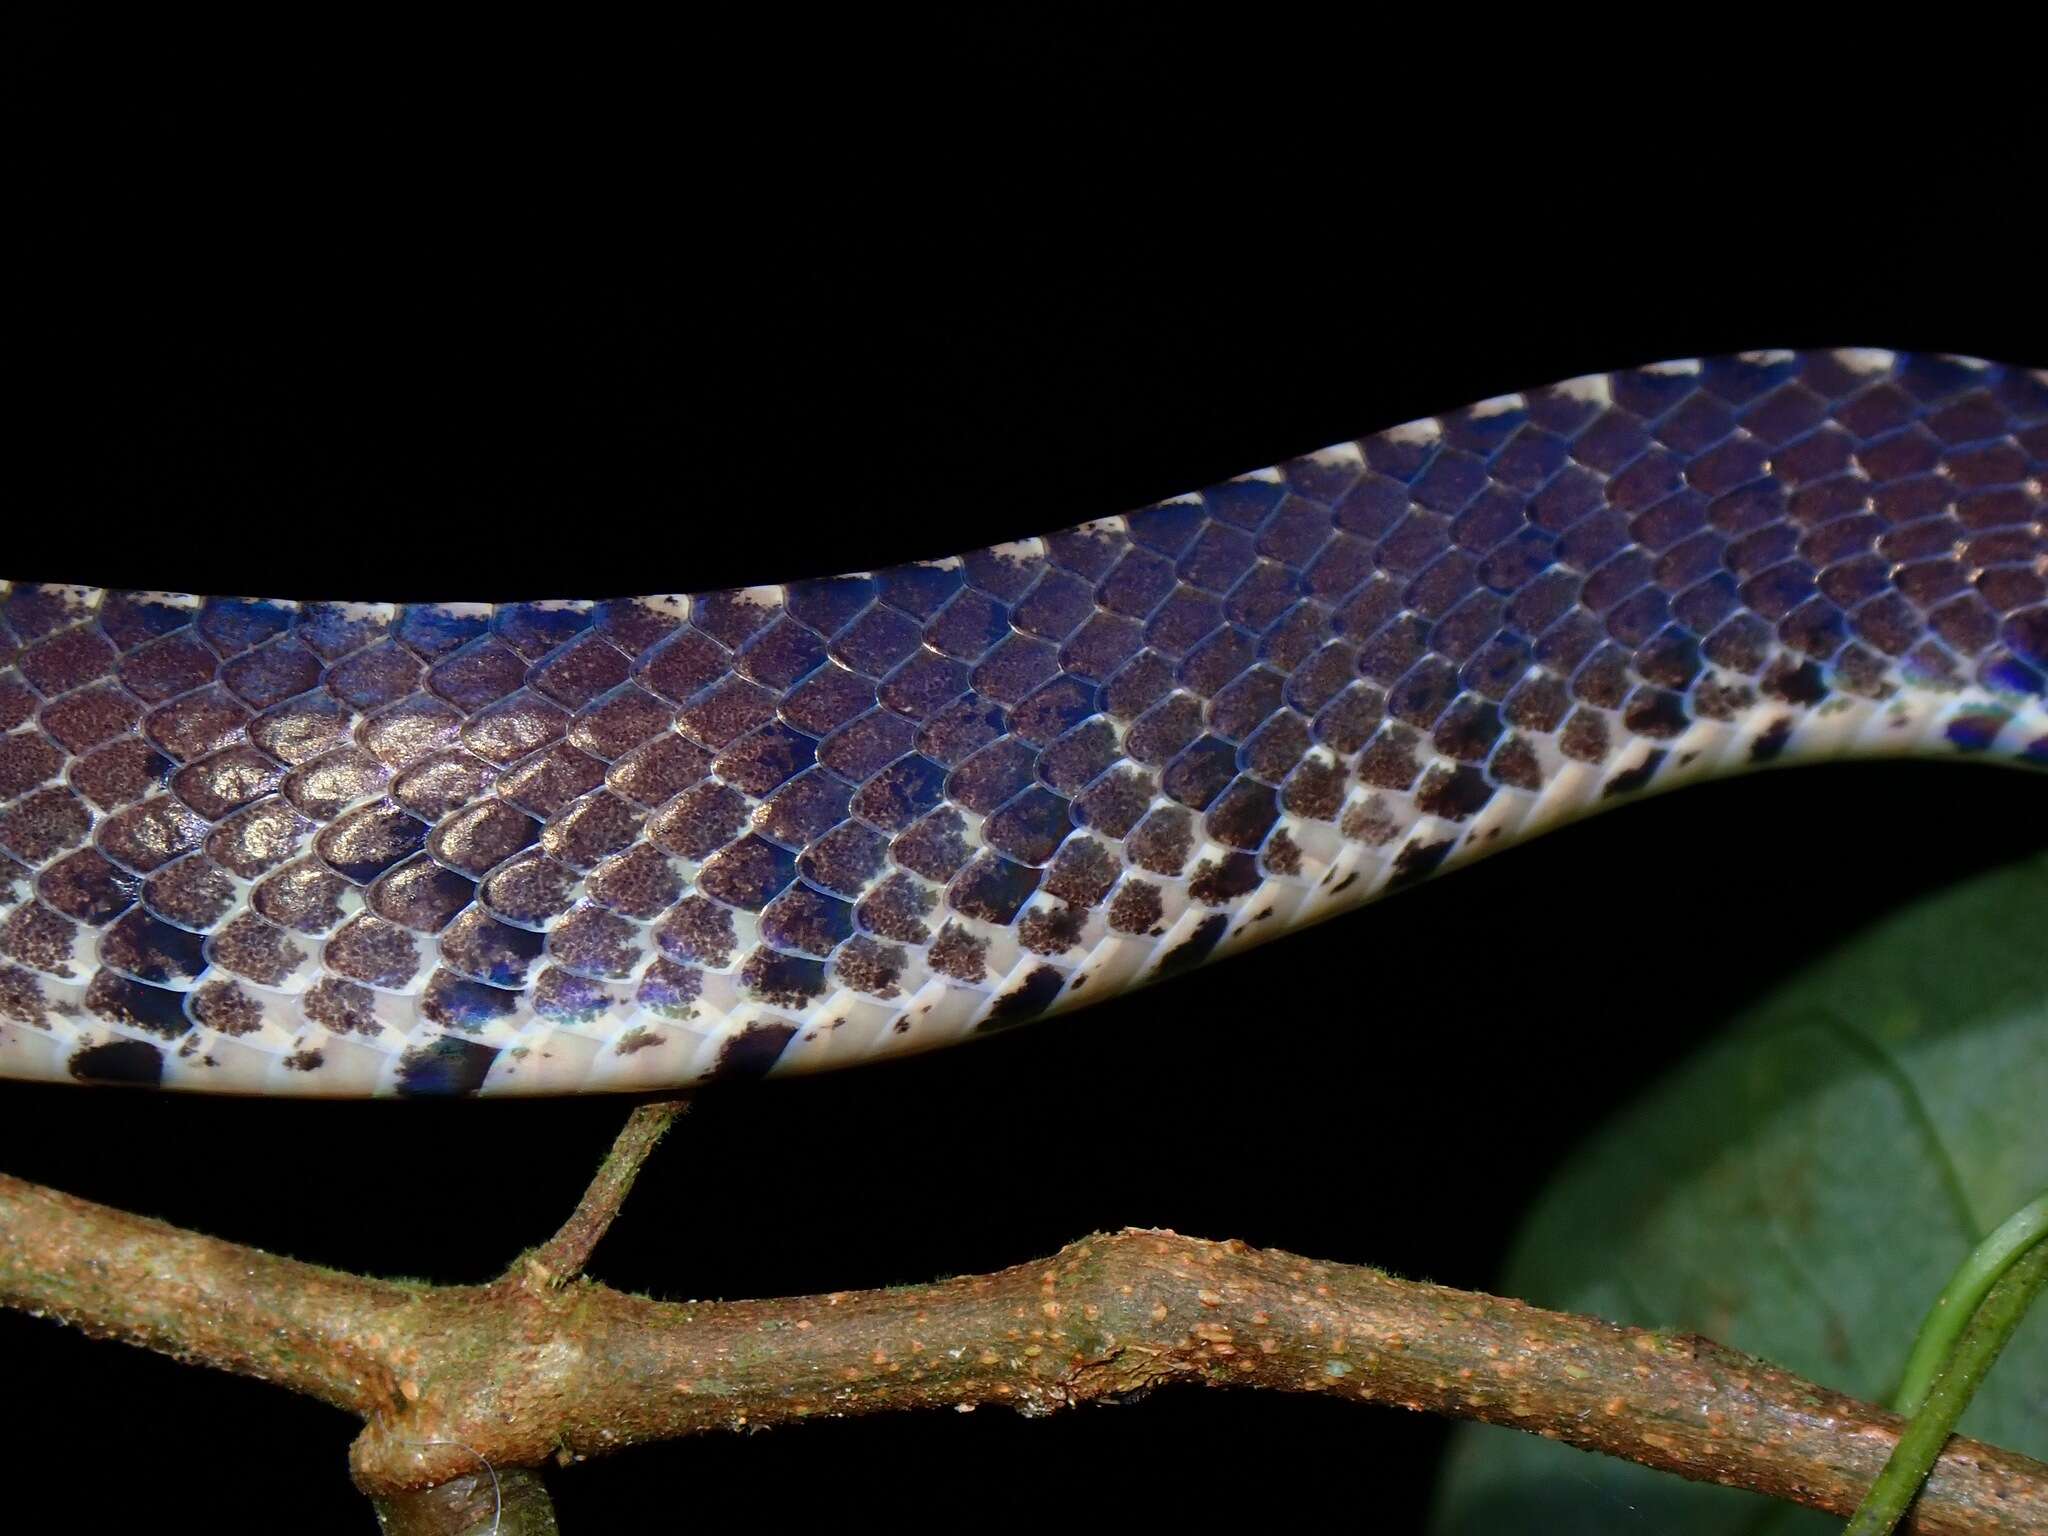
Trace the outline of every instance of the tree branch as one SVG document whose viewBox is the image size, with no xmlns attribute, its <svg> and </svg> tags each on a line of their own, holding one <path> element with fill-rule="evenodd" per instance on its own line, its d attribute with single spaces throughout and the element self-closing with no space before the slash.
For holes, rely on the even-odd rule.
<svg viewBox="0 0 2048 1536">
<path fill-rule="evenodd" d="M 1701 1480 L 1725 1483 L 1847 1515 L 1883 1465 L 1901 1430 L 1900 1418 L 1694 1336 L 1648 1332 L 1285 1253 L 1137 1229 L 1083 1239 L 1042 1262 L 915 1287 L 760 1301 L 661 1304 L 585 1280 L 553 1282 L 580 1265 L 660 1128 L 655 1115 L 635 1115 L 596 1189 L 543 1254 L 548 1283 L 531 1285 L 529 1264 L 488 1286 L 441 1287 L 356 1278 L 195 1234 L 0 1176 L 0 1303 L 48 1313 L 89 1331 L 285 1385 L 356 1413 L 366 1424 L 350 1455 L 356 1483 L 391 1509 L 417 1508 L 420 1490 L 436 1490 L 476 1514 L 479 1458 L 501 1475 L 679 1435 L 914 1408 L 1005 1406 L 1027 1413 L 1129 1397 L 1175 1382 L 1313 1392 L 1504 1424 Z M 1947 1445 L 1914 1511 L 1913 1531 L 1959 1536 L 2048 1529 L 2048 1465 L 1960 1438 Z"/>
</svg>

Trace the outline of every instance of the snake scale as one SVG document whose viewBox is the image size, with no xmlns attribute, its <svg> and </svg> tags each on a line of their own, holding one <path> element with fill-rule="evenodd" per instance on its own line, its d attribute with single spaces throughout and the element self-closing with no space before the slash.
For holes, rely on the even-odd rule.
<svg viewBox="0 0 2048 1536">
<path fill-rule="evenodd" d="M 1660 363 L 1487 400 L 1068 531 L 877 572 L 686 596 L 501 605 L 290 602 L 0 583 L 0 1075 L 277 1095 L 547 1093 L 654 1088 L 816 1069 L 934 1047 L 1126 990 L 1336 913 L 1626 796 L 1769 763 L 1848 755 L 1957 753 L 2048 766 L 2048 373 L 1957 357 L 1830 349 Z"/>
</svg>

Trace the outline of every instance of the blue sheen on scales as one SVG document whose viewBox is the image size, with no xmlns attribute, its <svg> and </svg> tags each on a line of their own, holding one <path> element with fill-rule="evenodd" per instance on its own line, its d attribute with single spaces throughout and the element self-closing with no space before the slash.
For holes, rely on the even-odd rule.
<svg viewBox="0 0 2048 1536">
<path fill-rule="evenodd" d="M 310 603 L 0 585 L 0 1075 L 268 1094 L 545 1093 L 664 1087 L 832 1066 L 933 1047 L 1119 992 L 1343 910 L 1623 796 L 1776 761 L 1862 754 L 1981 754 L 2048 765 L 2048 374 L 1955 357 L 1842 350 L 1690 360 L 1571 380 L 1387 430 L 1138 511 L 1038 538 L 871 573 L 691 596 L 502 605 Z"/>
</svg>

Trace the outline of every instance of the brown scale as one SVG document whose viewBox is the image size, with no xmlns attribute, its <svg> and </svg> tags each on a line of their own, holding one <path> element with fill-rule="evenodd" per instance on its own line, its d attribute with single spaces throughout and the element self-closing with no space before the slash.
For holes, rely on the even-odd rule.
<svg viewBox="0 0 2048 1536">
<path fill-rule="evenodd" d="M 40 865 L 84 841 L 93 828 L 92 816 L 81 797 L 67 789 L 51 787 L 18 799 L 0 815 L 0 848 L 25 864 Z"/>
<path fill-rule="evenodd" d="M 79 973 L 70 961 L 77 928 L 71 921 L 49 908 L 35 902 L 15 910 L 0 926 L 0 951 L 36 970 L 63 980 L 73 979 Z"/>
<path fill-rule="evenodd" d="M 208 831 L 207 822 L 177 802 L 162 797 L 115 813 L 99 825 L 96 840 L 101 850 L 117 863 L 143 874 L 178 856 L 200 846 Z"/>
<path fill-rule="evenodd" d="M 1282 876 L 1298 876 L 1301 872 L 1301 852 L 1284 827 L 1273 832 L 1261 854 L 1262 866 L 1272 874 Z"/>
<path fill-rule="evenodd" d="M 499 767 L 505 766 L 561 739 L 567 730 L 568 714 L 537 694 L 521 692 L 472 717 L 460 735 L 465 748 Z"/>
<path fill-rule="evenodd" d="M 813 768 L 796 776 L 776 789 L 752 819 L 757 832 L 789 847 L 802 847 L 844 822 L 853 787 L 825 769 Z"/>
<path fill-rule="evenodd" d="M 1178 876 L 1185 866 L 1193 848 L 1193 817 L 1187 810 L 1176 807 L 1163 807 L 1151 811 L 1126 840 L 1126 856 L 1136 865 L 1159 875 Z"/>
<path fill-rule="evenodd" d="M 1210 806 L 1204 819 L 1209 836 L 1226 846 L 1249 851 L 1259 847 L 1278 819 L 1279 810 L 1276 792 L 1268 785 L 1249 778 L 1238 778 Z"/>
<path fill-rule="evenodd" d="M 1113 839 L 1124 838 L 1144 815 L 1151 803 L 1154 784 L 1151 775 L 1133 767 L 1117 767 L 1099 777 L 1073 802 L 1077 819 L 1087 826 Z"/>
<path fill-rule="evenodd" d="M 169 779 L 172 761 L 137 736 L 122 741 L 114 741 L 76 761 L 66 777 L 75 790 L 105 812 L 138 801 Z"/>
<path fill-rule="evenodd" d="M 835 976 L 850 988 L 883 999 L 900 996 L 900 982 L 907 960 L 907 951 L 899 945 L 885 943 L 863 935 L 856 935 L 840 946 L 833 963 Z"/>
<path fill-rule="evenodd" d="M 432 756 L 411 766 L 390 785 L 391 798 L 423 820 L 435 822 L 482 798 L 496 780 L 497 769 L 468 753 L 458 750 Z"/>
<path fill-rule="evenodd" d="M 386 989 L 401 988 L 414 979 L 419 969 L 421 953 L 417 938 L 404 928 L 367 914 L 359 914 L 340 927 L 325 945 L 324 962 L 331 971 L 365 984 Z"/>
<path fill-rule="evenodd" d="M 572 1022 L 588 1020 L 600 1014 L 612 1004 L 612 996 L 604 984 L 556 967 L 541 970 L 533 985 L 531 998 L 536 1014 L 545 1019 Z M 663 958 L 654 962 L 660 966 L 672 966 L 677 970 L 697 974 L 693 968 L 679 966 Z"/>
<path fill-rule="evenodd" d="M 1037 750 L 1018 738 L 1005 736 L 981 750 L 954 770 L 946 782 L 947 797 L 955 803 L 985 816 L 1032 784 L 1038 760 Z"/>
<path fill-rule="evenodd" d="M 237 1036 L 255 1033 L 261 1029 L 266 1014 L 262 1003 L 251 996 L 233 981 L 213 981 L 197 989 L 192 996 L 191 1011 L 198 1021 L 221 1034 Z"/>
<path fill-rule="evenodd" d="M 227 874 L 202 855 L 191 855 L 158 869 L 143 882 L 143 901 L 151 912 L 182 927 L 200 931 L 211 928 L 234 908 L 237 888 Z"/>
<path fill-rule="evenodd" d="M 295 766 L 349 744 L 360 717 L 354 710 L 328 697 L 316 695 L 293 700 L 255 717 L 245 729 L 250 743 L 288 766 Z M 388 764 L 396 764 L 396 759 L 375 747 L 374 732 L 365 721 L 364 746 Z M 388 718 L 397 719 L 396 710 Z"/>
<path fill-rule="evenodd" d="M 948 923 L 940 931 L 926 951 L 926 960 L 932 969 L 957 981 L 972 984 L 984 981 L 986 974 L 986 955 L 988 940 L 972 933 L 958 924 Z"/>
<path fill-rule="evenodd" d="M 683 894 L 687 886 L 678 868 L 653 844 L 641 842 L 602 863 L 590 874 L 586 888 L 590 899 L 632 918 L 653 919 L 674 904 Z"/>
<path fill-rule="evenodd" d="M 823 961 L 802 958 L 764 947 L 751 953 L 741 968 L 740 980 L 749 995 L 760 1003 L 799 1011 L 825 992 L 826 986 Z"/>
<path fill-rule="evenodd" d="M 307 859 L 284 867 L 257 885 L 252 895 L 252 905 L 265 919 L 303 933 L 318 934 L 327 932 L 344 920 L 345 912 L 342 901 L 349 888 L 348 883 L 323 866 Z"/>
<path fill-rule="evenodd" d="M 36 694 L 19 679 L 0 673 L 0 730 L 11 731 L 28 721 L 34 714 L 38 703 Z"/>
<path fill-rule="evenodd" d="M 1204 905 L 1227 905 L 1256 889 L 1260 881 L 1256 860 L 1247 851 L 1227 855 L 1222 861 L 1203 860 L 1193 869 L 1189 883 L 1189 895 Z"/>
<path fill-rule="evenodd" d="M 579 801 L 556 817 L 545 829 L 540 840 L 543 849 L 568 867 L 581 871 L 588 870 L 608 856 L 630 847 L 638 838 L 644 814 L 625 801 L 605 791 L 599 791 Z"/>
<path fill-rule="evenodd" d="M 47 1030 L 49 1009 L 42 993 L 41 984 L 33 974 L 17 966 L 0 964 L 0 1018 Z"/>
<path fill-rule="evenodd" d="M 768 905 L 761 917 L 761 936 L 775 947 L 818 958 L 828 958 L 836 947 L 853 932 L 854 920 L 851 904 L 829 896 L 800 883 L 789 888 Z"/>
<path fill-rule="evenodd" d="M 140 881 L 116 867 L 95 850 L 85 847 L 50 864 L 35 881 L 36 893 L 53 909 L 86 925 L 96 926 L 112 920 L 133 905 L 138 896 Z"/>
<path fill-rule="evenodd" d="M 468 907 L 475 897 L 477 883 L 425 857 L 411 859 L 387 872 L 372 888 L 368 899 L 373 910 L 386 919 L 420 932 L 438 932 Z"/>
<path fill-rule="evenodd" d="M 429 1022 L 454 1030 L 475 1030 L 490 1017 L 510 1017 L 519 1006 L 519 994 L 489 986 L 446 970 L 438 970 L 431 976 L 421 993 L 418 1006 L 420 1015 Z"/>
<path fill-rule="evenodd" d="M 856 921 L 866 932 L 910 944 L 924 944 L 932 934 L 926 922 L 938 905 L 938 896 L 910 875 L 899 873 L 890 876 L 870 890 L 856 905 Z"/>
<path fill-rule="evenodd" d="M 997 926 L 1008 926 L 1038 886 L 1041 876 L 1036 868 L 1001 857 L 993 852 L 980 854 L 954 881 L 948 892 L 948 905 L 965 915 Z"/>
<path fill-rule="evenodd" d="M 1080 791 L 1119 761 L 1121 754 L 1116 728 L 1106 719 L 1099 717 L 1088 721 L 1048 747 L 1040 754 L 1037 771 L 1040 779 L 1056 791 L 1070 796 Z"/>
<path fill-rule="evenodd" d="M 898 836 L 891 845 L 891 856 L 898 866 L 935 881 L 947 881 L 969 862 L 974 850 L 967 837 L 967 825 L 963 817 L 949 806 L 942 806 Z"/>
<path fill-rule="evenodd" d="M 536 841 L 540 831 L 537 822 L 500 800 L 486 799 L 441 821 L 426 841 L 434 858 L 473 878 L 481 877 Z"/>
<path fill-rule="evenodd" d="M 546 821 L 606 781 L 606 766 L 601 760 L 564 743 L 553 744 L 500 773 L 496 782 L 499 797 L 535 817 Z"/>
<path fill-rule="evenodd" d="M 853 785 L 868 780 L 873 774 L 909 751 L 918 737 L 908 722 L 879 708 L 855 718 L 822 740 L 817 751 L 820 764 Z"/>
<path fill-rule="evenodd" d="M 1374 793 L 1365 797 L 1345 811 L 1341 825 L 1342 834 L 1349 840 L 1376 847 L 1387 846 L 1404 828 L 1405 824 L 1386 795 Z"/>
<path fill-rule="evenodd" d="M 356 733 L 362 745 L 393 768 L 402 768 L 429 755 L 455 745 L 460 737 L 463 716 L 450 705 L 422 694 L 417 694 L 364 721 Z"/>
<path fill-rule="evenodd" d="M 501 923 L 480 908 L 471 907 L 459 914 L 440 936 L 438 950 L 444 964 L 463 975 L 508 986 L 523 984 L 542 947 L 539 935 Z"/>
<path fill-rule="evenodd" d="M 547 932 L 547 953 L 556 964 L 580 974 L 611 979 L 623 979 L 633 974 L 642 956 L 639 928 L 628 919 L 597 906 L 578 906 L 558 920 Z"/>
<path fill-rule="evenodd" d="M 46 733 L 73 756 L 129 733 L 141 719 L 144 711 L 135 699 L 118 686 L 109 682 L 65 695 L 41 709 L 38 722 Z"/>
<path fill-rule="evenodd" d="M 354 804 L 380 795 L 392 779 L 390 768 L 361 749 L 341 749 L 306 762 L 281 780 L 285 795 L 298 810 L 316 820 L 332 819 Z M 211 820 L 262 797 L 280 786 L 279 769 L 254 748 L 233 748 L 181 771 L 172 781 L 173 792 Z"/>
<path fill-rule="evenodd" d="M 653 937 L 664 952 L 681 959 L 698 962 L 712 969 L 723 969 L 730 964 L 738 944 L 732 912 L 727 908 L 705 898 L 692 896 L 677 904 L 654 928 Z"/>
<path fill-rule="evenodd" d="M 119 656 L 111 642 L 93 625 L 79 625 L 28 647 L 14 663 L 30 686 L 46 698 L 68 692 L 112 673 Z"/>
<path fill-rule="evenodd" d="M 670 1019 L 685 1020 L 697 1016 L 696 1002 L 702 995 L 703 972 L 665 958 L 657 958 L 649 966 L 635 991 L 636 1001 Z M 629 1049 L 623 1036 L 617 1048 L 625 1054 Z M 646 1043 L 655 1043 L 651 1037 Z"/>
<path fill-rule="evenodd" d="M 84 1000 L 87 1011 L 103 1019 L 125 1025 L 173 1040 L 188 1032 L 193 1026 L 182 1010 L 182 994 L 142 984 L 108 969 L 97 971 L 87 987 Z"/>
<path fill-rule="evenodd" d="M 252 713 L 223 688 L 202 689 L 153 710 L 144 718 L 143 729 L 148 738 L 168 755 L 179 762 L 189 762 L 236 743 Z"/>
<path fill-rule="evenodd" d="M 1108 918 L 1111 927 L 1120 932 L 1139 935 L 1156 933 L 1165 911 L 1160 887 L 1136 878 L 1127 878 L 1118 888 L 1110 906 Z"/>
</svg>

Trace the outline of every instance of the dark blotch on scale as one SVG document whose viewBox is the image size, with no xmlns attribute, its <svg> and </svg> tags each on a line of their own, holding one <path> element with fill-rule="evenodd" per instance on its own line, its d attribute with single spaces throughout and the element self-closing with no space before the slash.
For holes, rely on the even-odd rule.
<svg viewBox="0 0 2048 1536">
<path fill-rule="evenodd" d="M 519 994 L 459 976 L 447 970 L 439 970 L 430 979 L 420 998 L 419 1009 L 425 1018 L 446 1028 L 470 1032 L 479 1030 L 494 1019 L 508 1017 L 516 1013 L 520 1000 Z"/>
<path fill-rule="evenodd" d="M 1450 854 L 1456 843 L 1455 837 L 1431 843 L 1411 842 L 1396 855 L 1386 889 L 1392 891 L 1414 884 L 1434 873 Z"/>
<path fill-rule="evenodd" d="M 454 1035 L 443 1035 L 425 1044 L 410 1047 L 400 1059 L 396 1091 L 401 1097 L 468 1096 L 478 1092 L 500 1049 Z"/>
<path fill-rule="evenodd" d="M 1946 739 L 1959 750 L 1965 752 L 1977 752 L 1987 750 L 2012 717 L 2007 711 L 1992 709 L 1982 709 L 1963 713 L 1949 723 L 1945 731 Z"/>
<path fill-rule="evenodd" d="M 1017 988 L 997 998 L 984 1018 L 977 1026 L 977 1033 L 997 1032 L 1029 1021 L 1043 1014 L 1058 996 L 1063 982 L 1062 973 L 1052 966 L 1040 966 L 1029 973 Z"/>
<path fill-rule="evenodd" d="M 1155 974 L 1162 980 L 1193 969 L 1206 961 L 1225 935 L 1229 921 L 1228 914 L 1217 913 L 1205 918 L 1189 936 L 1164 955 L 1158 963 Z"/>
<path fill-rule="evenodd" d="M 1817 704 L 1826 698 L 1829 691 L 1818 665 L 1809 660 L 1794 666 L 1782 659 L 1761 679 L 1760 686 L 1763 692 L 1786 703 L 1808 706 Z"/>
<path fill-rule="evenodd" d="M 1762 765 L 1776 761 L 1782 754 L 1791 736 L 1795 723 L 1793 717 L 1785 716 L 1772 721 L 1750 746 L 1749 759 L 1753 764 Z"/>
<path fill-rule="evenodd" d="M 754 1080 L 765 1076 L 774 1066 L 797 1031 L 797 1026 L 783 1020 L 763 1018 L 752 1021 L 722 1047 L 708 1081 L 724 1083 Z"/>
<path fill-rule="evenodd" d="M 185 993 L 148 985 L 103 969 L 93 976 L 84 997 L 87 1010 L 103 1019 L 128 1025 L 174 1040 L 193 1028 L 183 1009 Z"/>
<path fill-rule="evenodd" d="M 1650 752 L 1641 764 L 1613 776 L 1603 788 L 1602 798 L 1611 798 L 1624 795 L 1642 789 L 1652 780 L 1669 754 L 1662 748 Z"/>
<path fill-rule="evenodd" d="M 73 1053 L 67 1063 L 67 1069 L 78 1081 L 97 1084 L 157 1087 L 161 1082 L 163 1061 L 160 1049 L 148 1043 L 122 1039 L 85 1047 Z"/>
<path fill-rule="evenodd" d="M 1415 791 L 1415 804 L 1425 813 L 1452 821 L 1462 821 L 1475 814 L 1490 802 L 1495 792 L 1494 787 L 1477 768 L 1464 764 L 1451 768 L 1438 762 L 1425 772 Z"/>
</svg>

